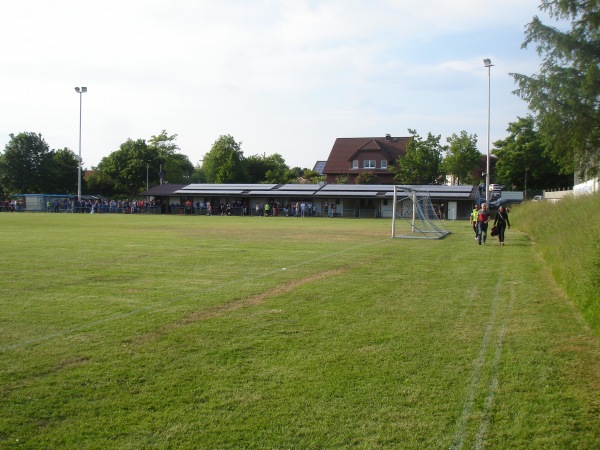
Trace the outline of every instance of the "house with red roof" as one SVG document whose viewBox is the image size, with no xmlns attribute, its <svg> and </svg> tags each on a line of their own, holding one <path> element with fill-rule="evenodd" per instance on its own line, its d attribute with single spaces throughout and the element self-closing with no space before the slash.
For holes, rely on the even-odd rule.
<svg viewBox="0 0 600 450">
<path fill-rule="evenodd" d="M 406 146 L 411 137 L 393 137 L 388 134 L 384 137 L 344 138 L 336 138 L 322 173 L 327 176 L 326 183 L 335 184 L 340 177 L 347 177 L 346 183 L 354 184 L 357 176 L 362 173 L 370 172 L 378 177 L 378 184 L 394 184 L 393 174 L 387 169 L 398 161 L 398 157 L 406 155 Z"/>
</svg>

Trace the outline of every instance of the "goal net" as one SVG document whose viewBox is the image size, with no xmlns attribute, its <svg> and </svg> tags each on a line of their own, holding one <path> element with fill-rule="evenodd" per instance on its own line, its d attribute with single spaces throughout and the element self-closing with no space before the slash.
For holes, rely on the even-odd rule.
<svg viewBox="0 0 600 450">
<path fill-rule="evenodd" d="M 434 208 L 428 191 L 404 186 L 394 186 L 394 198 L 392 224 L 392 238 L 440 239 L 451 233 L 443 224 Z"/>
</svg>

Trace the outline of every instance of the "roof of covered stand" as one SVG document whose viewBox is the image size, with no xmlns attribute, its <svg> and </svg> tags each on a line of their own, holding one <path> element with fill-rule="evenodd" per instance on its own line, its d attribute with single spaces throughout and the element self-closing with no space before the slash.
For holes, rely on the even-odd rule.
<svg viewBox="0 0 600 450">
<path fill-rule="evenodd" d="M 394 196 L 394 185 L 328 184 L 285 184 L 281 185 L 273 184 L 191 184 L 187 185 L 175 184 L 164 184 L 150 189 L 139 194 L 145 196 L 220 196 L 243 197 L 302 197 L 333 198 L 337 197 L 358 198 L 389 198 Z M 410 191 L 425 192 L 434 198 L 463 200 L 476 199 L 477 195 L 477 187 L 471 186 L 419 185 L 398 186 L 406 192 Z"/>
</svg>

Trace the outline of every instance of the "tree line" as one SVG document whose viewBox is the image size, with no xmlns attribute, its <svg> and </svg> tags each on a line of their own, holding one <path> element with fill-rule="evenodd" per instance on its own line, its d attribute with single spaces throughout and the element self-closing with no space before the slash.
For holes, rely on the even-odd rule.
<svg viewBox="0 0 600 450">
<path fill-rule="evenodd" d="M 292 183 L 304 181 L 314 183 L 321 181 L 323 177 L 311 169 L 295 167 L 291 169 L 280 154 L 244 156 L 240 143 L 229 135 L 219 137 L 201 163 L 194 166 L 186 155 L 182 154 L 176 142 L 177 134 L 169 135 L 164 129 L 161 133 L 148 139 L 129 139 L 100 161 L 82 180 L 82 193 L 110 198 L 134 198 L 142 191 L 162 183 Z M 49 193 L 72 194 L 77 193 L 78 173 L 78 156 L 68 148 L 53 150 L 39 133 L 23 132 L 16 135 L 12 134 L 0 158 L 0 197 L 5 198 L 21 193 Z"/>
<path fill-rule="evenodd" d="M 169 135 L 165 130 L 149 139 L 126 140 L 118 149 L 102 159 L 82 181 L 82 192 L 110 198 L 134 198 L 142 191 L 162 183 L 268 183 L 279 184 L 305 182 L 314 183 L 325 180 L 323 176 L 310 169 L 290 168 L 279 153 L 245 156 L 240 142 L 230 135 L 220 136 L 205 155 L 203 161 L 194 166 L 186 155 L 182 154 L 176 142 L 177 135 Z M 450 176 L 453 183 L 474 185 L 481 183 L 486 167 L 486 157 L 477 150 L 477 136 L 463 131 L 448 138 L 446 146 L 441 143 L 441 136 L 428 133 L 426 138 L 421 137 L 415 129 L 409 129 L 410 138 L 406 153 L 388 167 L 398 184 L 446 184 Z M 25 132 L 13 135 L 0 156 L 0 188 L 5 197 L 18 193 L 75 193 L 77 188 L 78 157 L 69 149 L 52 150 L 40 134 Z M 505 140 L 496 141 L 492 165 L 495 182 L 506 184 L 517 189 L 538 189 L 563 186 L 569 181 L 549 158 L 544 155 L 544 144 L 534 126 L 534 119 L 529 116 L 509 125 L 509 135 Z M 375 173 L 366 172 L 357 177 L 356 183 L 376 185 L 380 181 Z M 336 182 L 345 183 L 343 176 Z"/>
</svg>

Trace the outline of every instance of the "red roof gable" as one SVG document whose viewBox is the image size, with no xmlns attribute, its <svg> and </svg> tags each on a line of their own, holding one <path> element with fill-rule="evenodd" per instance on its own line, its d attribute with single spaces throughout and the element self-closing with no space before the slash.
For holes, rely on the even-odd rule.
<svg viewBox="0 0 600 450">
<path fill-rule="evenodd" d="M 357 174 L 364 172 L 372 172 L 381 177 L 383 177 L 382 182 L 392 182 L 393 177 L 388 170 L 379 168 L 380 161 L 384 160 L 388 162 L 388 166 L 395 163 L 399 156 L 406 154 L 406 144 L 412 138 L 408 137 L 392 137 L 388 135 L 384 137 L 342 138 L 337 138 L 332 148 L 326 164 L 322 172 L 328 176 L 328 182 L 333 182 L 332 180 L 339 175 L 350 175 L 350 183 Z M 376 170 L 363 168 L 362 160 L 375 160 L 379 162 Z M 359 167 L 352 169 L 352 163 L 355 160 L 359 161 Z"/>
</svg>

